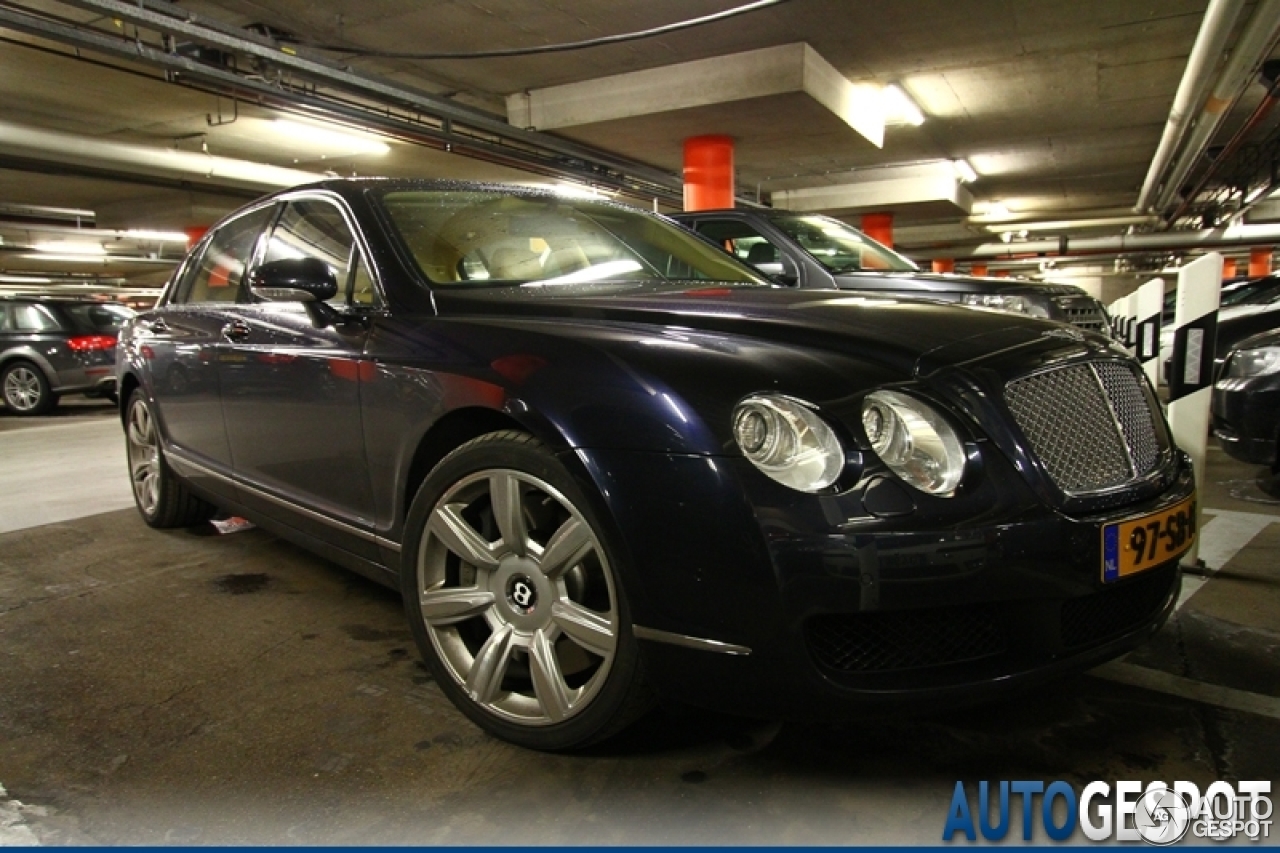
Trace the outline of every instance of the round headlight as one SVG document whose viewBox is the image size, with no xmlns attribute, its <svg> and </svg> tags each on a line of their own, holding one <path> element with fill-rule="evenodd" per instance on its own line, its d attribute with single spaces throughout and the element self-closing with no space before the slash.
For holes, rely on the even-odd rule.
<svg viewBox="0 0 1280 853">
<path fill-rule="evenodd" d="M 963 478 L 965 457 L 959 437 L 941 415 L 930 406 L 912 397 L 892 391 L 877 391 L 865 397 L 862 408 L 863 426 L 873 450 L 897 476 L 921 491 L 943 497 L 951 496 Z"/>
<path fill-rule="evenodd" d="M 733 437 L 745 457 L 762 472 L 783 485 L 803 492 L 818 492 L 832 485 L 838 478 L 844 466 L 844 450 L 832 430 L 814 410 L 799 401 L 778 395 L 753 395 L 740 402 L 733 413 Z"/>
</svg>

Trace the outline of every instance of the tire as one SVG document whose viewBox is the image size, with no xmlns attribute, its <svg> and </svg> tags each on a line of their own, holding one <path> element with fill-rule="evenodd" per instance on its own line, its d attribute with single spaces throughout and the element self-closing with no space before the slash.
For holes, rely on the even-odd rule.
<svg viewBox="0 0 1280 853">
<path fill-rule="evenodd" d="M 38 366 L 31 362 L 23 360 L 15 360 L 4 367 L 0 374 L 0 392 L 2 392 L 5 406 L 16 415 L 25 416 L 34 416 L 48 413 L 56 407 L 59 398 L 53 393 L 50 383 Z"/>
<path fill-rule="evenodd" d="M 553 751 L 579 749 L 609 738 L 641 716 L 652 704 L 631 627 L 627 600 L 599 523 L 570 474 L 539 441 L 521 432 L 504 431 L 484 435 L 457 448 L 435 467 L 418 491 L 407 518 L 401 577 L 406 612 L 417 646 L 443 691 L 473 722 L 496 737 L 526 748 Z"/>
<path fill-rule="evenodd" d="M 215 512 L 214 506 L 191 493 L 187 487 L 173 472 L 165 461 L 151 403 L 140 389 L 135 389 L 129 399 L 125 419 L 126 443 L 131 485 L 136 505 L 145 522 L 151 527 L 160 529 L 189 527 L 209 520 Z"/>
</svg>

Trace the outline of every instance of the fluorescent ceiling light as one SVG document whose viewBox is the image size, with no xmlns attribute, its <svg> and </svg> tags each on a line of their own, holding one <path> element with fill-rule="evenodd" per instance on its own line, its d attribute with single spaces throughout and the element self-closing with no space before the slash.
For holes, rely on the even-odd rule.
<svg viewBox="0 0 1280 853">
<path fill-rule="evenodd" d="M 972 166 L 964 159 L 950 161 L 952 166 L 960 180 L 965 183 L 972 183 L 978 180 L 978 175 Z"/>
<path fill-rule="evenodd" d="M 81 254 L 61 254 L 41 252 L 37 253 L 22 255 L 24 259 L 58 262 L 87 263 L 105 264 L 108 260 L 107 255 Z"/>
<path fill-rule="evenodd" d="M 901 87 L 894 83 L 884 87 L 881 93 L 885 110 L 885 122 L 891 124 L 902 124 L 921 125 L 924 121 L 924 116 L 918 106 Z"/>
<path fill-rule="evenodd" d="M 334 154 L 359 154 L 384 155 L 390 152 L 390 146 L 374 137 L 345 130 L 287 119 L 276 119 L 271 123 L 274 129 L 296 140 L 315 146 L 335 148 Z"/>
<path fill-rule="evenodd" d="M 46 277 L 12 275 L 0 274 L 0 283 L 29 284 L 47 284 L 52 283 L 53 279 Z"/>
<path fill-rule="evenodd" d="M 188 235 L 183 232 L 171 231 L 163 231 L 140 229 L 130 229 L 123 232 L 123 237 L 127 239 L 163 242 L 178 242 L 185 243 L 189 242 Z"/>
<path fill-rule="evenodd" d="M 106 255 L 106 251 L 102 244 L 64 241 L 66 242 L 48 242 L 36 243 L 32 247 L 36 252 L 67 255 L 94 257 L 102 257 Z"/>
<path fill-rule="evenodd" d="M 1272 187 L 1265 185 L 1254 190 L 1245 197 L 1244 202 L 1245 205 L 1250 205 L 1257 201 L 1267 193 Z"/>
</svg>

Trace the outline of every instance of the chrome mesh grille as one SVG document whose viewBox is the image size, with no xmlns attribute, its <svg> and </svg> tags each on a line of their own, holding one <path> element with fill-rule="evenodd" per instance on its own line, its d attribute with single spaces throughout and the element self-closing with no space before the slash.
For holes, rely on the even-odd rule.
<svg viewBox="0 0 1280 853">
<path fill-rule="evenodd" d="M 1088 494 L 1119 486 L 1150 473 L 1158 463 L 1160 450 L 1155 421 L 1133 368 L 1119 362 L 1099 361 L 1048 370 L 1012 381 L 1005 387 L 1005 400 L 1034 452 L 1058 487 L 1070 495 Z"/>
</svg>

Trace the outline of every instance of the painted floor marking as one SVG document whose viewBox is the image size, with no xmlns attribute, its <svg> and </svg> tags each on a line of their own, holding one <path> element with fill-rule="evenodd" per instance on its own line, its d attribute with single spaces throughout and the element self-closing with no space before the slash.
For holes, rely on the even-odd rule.
<svg viewBox="0 0 1280 853">
<path fill-rule="evenodd" d="M 1158 670 L 1118 661 L 1113 661 L 1089 671 L 1090 675 L 1107 680 L 1232 710 L 1236 710 L 1280 720 L 1280 698 L 1197 681 Z"/>
<path fill-rule="evenodd" d="M 1177 607 L 1179 609 L 1202 588 L 1209 578 L 1221 569 L 1271 523 L 1280 522 L 1280 516 L 1269 514 L 1214 509 L 1206 507 L 1203 511 L 1205 516 L 1214 517 L 1203 525 L 1200 534 L 1199 556 L 1205 562 L 1206 570 L 1204 575 L 1184 575 L 1182 588 Z"/>
</svg>

